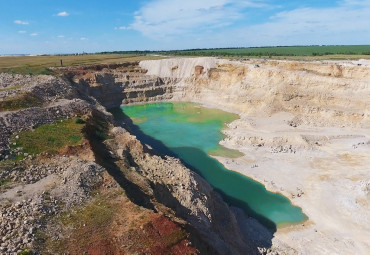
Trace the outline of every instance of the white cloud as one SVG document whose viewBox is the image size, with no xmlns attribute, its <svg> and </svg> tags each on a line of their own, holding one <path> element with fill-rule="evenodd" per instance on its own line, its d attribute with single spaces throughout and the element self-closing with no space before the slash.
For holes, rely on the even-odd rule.
<svg viewBox="0 0 370 255">
<path fill-rule="evenodd" d="M 231 24 L 236 20 L 242 17 L 241 10 L 248 7 L 262 7 L 267 6 L 259 0 L 252 1 L 238 0 L 189 0 L 185 1 L 181 0 L 155 0 L 144 5 L 140 10 L 135 13 L 135 20 L 129 27 L 140 32 L 146 36 L 157 39 L 161 39 L 169 36 L 182 35 L 190 33 L 200 33 L 204 31 L 227 26 Z"/>
<path fill-rule="evenodd" d="M 23 34 L 27 33 L 27 31 L 21 30 L 22 31 L 18 31 L 18 33 Z"/>
<path fill-rule="evenodd" d="M 89 40 L 87 38 L 83 37 L 81 37 L 80 40 L 82 41 Z"/>
<path fill-rule="evenodd" d="M 30 23 L 28 21 L 16 20 L 14 20 L 15 25 L 16 24 L 23 25 L 27 25 Z"/>
<path fill-rule="evenodd" d="M 115 27 L 114 30 L 128 30 L 133 29 L 129 26 L 122 26 L 118 27 Z"/>
<path fill-rule="evenodd" d="M 59 35 L 56 37 L 60 38 L 64 38 L 66 36 L 62 35 Z"/>
<path fill-rule="evenodd" d="M 38 33 L 31 33 L 30 36 L 38 36 Z"/>
<path fill-rule="evenodd" d="M 60 12 L 56 15 L 59 16 L 63 17 L 70 16 L 68 15 L 70 14 L 65 11 L 61 12 Z"/>
<path fill-rule="evenodd" d="M 370 40 L 370 0 L 338 0 L 330 7 L 310 7 L 291 9 L 283 11 L 284 5 L 277 6 L 265 4 L 273 2 L 266 0 L 253 0 L 249 1 L 239 0 L 190 0 L 186 1 L 178 0 L 155 0 L 145 4 L 135 14 L 134 22 L 125 28 L 133 29 L 140 32 L 145 36 L 161 42 L 164 47 L 178 48 L 217 47 L 226 47 L 284 45 L 335 44 L 368 44 Z M 249 25 L 245 24 L 249 19 L 246 14 L 255 11 L 264 11 L 269 7 L 269 12 L 274 11 L 268 19 L 264 21 L 251 20 L 254 24 Z"/>
<path fill-rule="evenodd" d="M 239 42 L 243 41 L 249 45 L 253 46 L 260 45 L 291 45 L 298 44 L 302 45 L 317 44 L 367 44 L 370 40 L 370 20 L 369 16 L 370 10 L 370 1 L 348 0 L 341 2 L 338 7 L 322 8 L 300 8 L 290 11 L 285 11 L 278 13 L 271 17 L 269 22 L 246 27 L 239 29 L 233 29 L 234 39 Z"/>
</svg>

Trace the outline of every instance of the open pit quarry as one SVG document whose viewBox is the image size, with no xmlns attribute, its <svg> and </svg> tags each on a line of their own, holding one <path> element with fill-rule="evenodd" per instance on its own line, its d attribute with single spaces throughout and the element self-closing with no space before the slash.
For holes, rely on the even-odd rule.
<svg viewBox="0 0 370 255">
<path fill-rule="evenodd" d="M 0 253 L 13 254 L 28 248 L 37 253 L 103 254 L 105 250 L 115 254 L 147 253 L 152 254 L 370 254 L 370 65 L 370 61 L 314 61 L 310 62 L 254 59 L 230 60 L 211 58 L 175 58 L 109 65 L 58 68 L 54 69 L 55 76 L 29 76 L 0 74 L 0 101 L 10 100 L 18 95 L 32 95 L 33 103 L 21 109 L 0 111 L 0 178 L 9 182 L 6 187 L 0 186 L 0 234 Z M 156 152 L 133 136 L 124 121 L 116 119 L 108 110 L 121 105 L 171 101 L 192 102 L 238 114 L 240 118 L 232 122 L 223 131 L 225 138 L 220 142 L 223 146 L 240 151 L 244 155 L 237 158 L 214 157 L 228 169 L 241 173 L 263 184 L 271 192 L 282 193 L 309 218 L 299 224 L 283 226 L 272 232 L 237 208 L 228 206 L 203 178 L 188 169 L 177 159 Z M 20 161 L 8 162 L 21 151 L 16 148 L 18 134 L 52 122 L 80 117 L 85 123 L 83 143 L 77 146 L 68 146 L 55 153 L 28 154 Z M 108 228 L 99 217 L 96 221 L 89 220 L 96 211 L 114 211 L 103 220 L 110 222 Z M 108 134 L 103 139 L 98 135 L 103 131 Z M 90 208 L 87 218 L 81 213 Z M 154 240 L 142 246 L 142 240 Z M 81 238 L 77 244 L 72 238 Z M 169 226 L 165 232 L 162 227 Z"/>
</svg>

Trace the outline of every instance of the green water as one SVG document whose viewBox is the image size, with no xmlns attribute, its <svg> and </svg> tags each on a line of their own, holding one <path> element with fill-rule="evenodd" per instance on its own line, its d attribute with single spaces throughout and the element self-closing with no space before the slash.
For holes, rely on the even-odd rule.
<svg viewBox="0 0 370 255">
<path fill-rule="evenodd" d="M 126 106 L 122 108 L 123 112 L 132 119 L 133 123 L 139 127 L 138 138 L 146 140 L 142 142 L 148 143 L 158 149 L 164 147 L 156 146 L 154 140 L 148 139 L 148 136 L 163 143 L 169 150 L 191 168 L 202 176 L 218 191 L 225 197 L 226 201 L 242 208 L 250 215 L 256 218 L 262 223 L 271 228 L 284 224 L 297 223 L 307 218 L 300 208 L 293 206 L 287 198 L 279 194 L 268 192 L 263 185 L 255 181 L 238 173 L 228 170 L 216 160 L 208 154 L 223 155 L 230 157 L 235 157 L 240 156 L 240 152 L 224 148 L 218 144 L 223 137 L 221 130 L 228 123 L 238 118 L 238 115 L 225 112 L 215 109 L 204 108 L 192 103 L 154 103 L 152 104 Z M 140 132 L 145 133 L 140 136 Z"/>
</svg>

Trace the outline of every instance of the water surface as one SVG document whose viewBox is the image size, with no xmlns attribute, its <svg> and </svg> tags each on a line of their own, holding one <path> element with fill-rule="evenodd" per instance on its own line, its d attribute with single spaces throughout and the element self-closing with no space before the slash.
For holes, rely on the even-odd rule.
<svg viewBox="0 0 370 255">
<path fill-rule="evenodd" d="M 221 130 L 228 123 L 238 118 L 238 115 L 215 109 L 204 108 L 199 105 L 191 103 L 152 103 L 150 104 L 126 106 L 122 107 L 123 112 L 132 119 L 133 123 L 139 127 L 140 131 L 156 140 L 160 141 L 175 155 L 182 160 L 185 164 L 205 178 L 212 186 L 224 196 L 226 201 L 242 208 L 250 215 L 256 218 L 262 223 L 268 227 L 273 228 L 280 225 L 300 222 L 306 218 L 301 209 L 292 205 L 287 198 L 279 194 L 268 192 L 263 185 L 245 176 L 227 169 L 215 159 L 209 156 L 209 154 L 222 155 L 229 157 L 236 157 L 240 156 L 240 152 L 222 147 L 219 142 L 223 137 Z"/>
</svg>

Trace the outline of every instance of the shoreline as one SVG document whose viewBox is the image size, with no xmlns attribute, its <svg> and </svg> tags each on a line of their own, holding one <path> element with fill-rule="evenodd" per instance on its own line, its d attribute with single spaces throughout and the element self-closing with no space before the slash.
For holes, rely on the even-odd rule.
<svg viewBox="0 0 370 255">
<path fill-rule="evenodd" d="M 223 131 L 228 128 L 228 125 L 237 120 L 241 119 L 241 114 L 236 111 L 232 113 L 238 115 L 238 118 L 228 123 L 224 123 L 223 128 L 219 131 L 222 135 L 222 139 L 218 143 L 218 147 L 239 152 L 241 156 L 234 158 L 222 156 L 217 156 L 207 153 L 210 157 L 215 159 L 229 171 L 232 171 L 251 180 L 252 181 L 257 183 L 261 185 L 265 188 L 268 193 L 282 196 L 289 201 L 289 204 L 294 207 L 298 207 L 306 218 L 297 222 L 285 222 L 276 224 L 276 228 L 279 229 L 294 226 L 300 225 L 308 221 L 309 217 L 305 214 L 302 208 L 298 205 L 294 204 L 292 200 L 287 196 L 281 192 L 277 191 L 269 190 L 265 184 L 259 180 L 251 177 L 243 173 L 236 170 L 231 169 L 227 167 L 223 160 L 234 160 L 244 156 L 244 154 L 238 150 L 229 148 L 224 146 L 220 144 L 221 141 L 228 137 Z M 192 103 L 200 106 L 205 108 L 222 110 L 222 111 L 230 113 L 230 112 L 226 110 L 219 107 L 215 107 L 213 106 L 190 101 L 169 100 L 167 101 L 159 101 L 162 103 Z M 139 105 L 154 104 L 159 102 L 146 102 L 144 103 L 138 103 L 128 104 L 125 106 Z M 126 105 L 121 105 L 120 109 L 121 108 Z"/>
<path fill-rule="evenodd" d="M 312 191 L 307 187 L 315 185 L 311 180 L 305 180 L 321 178 L 322 173 L 316 169 L 315 160 L 327 157 L 334 158 L 329 162 L 335 162 L 337 153 L 342 154 L 350 153 L 346 148 L 339 152 L 335 146 L 330 144 L 330 138 L 327 146 L 319 144 L 318 149 L 312 148 L 298 148 L 296 154 L 292 154 L 289 164 L 296 165 L 289 171 L 294 177 L 292 182 L 281 177 L 280 170 L 284 168 L 285 162 L 278 155 L 287 155 L 282 153 L 261 152 L 253 146 L 246 146 L 233 144 L 232 138 L 237 140 L 238 132 L 247 135 L 252 135 L 238 125 L 242 122 L 246 122 L 250 120 L 270 120 L 269 125 L 272 129 L 270 134 L 278 136 L 280 131 L 274 130 L 274 122 L 277 114 L 280 122 L 279 114 L 284 116 L 285 112 L 272 114 L 271 116 L 257 117 L 246 114 L 226 106 L 192 100 L 191 102 L 200 104 L 204 107 L 217 109 L 237 114 L 240 118 L 233 121 L 220 131 L 226 136 L 218 144 L 228 149 L 240 151 L 244 156 L 237 158 L 229 158 L 209 155 L 214 158 L 230 171 L 234 171 L 263 185 L 268 192 L 280 194 L 287 198 L 292 205 L 299 207 L 307 218 L 306 220 L 289 226 L 277 227 L 277 231 L 274 235 L 273 243 L 277 246 L 288 245 L 295 249 L 299 247 L 298 253 L 321 253 L 324 249 L 328 252 L 336 251 L 340 253 L 344 251 L 349 252 L 355 248 L 360 254 L 369 254 L 370 246 L 362 236 L 370 235 L 370 229 L 366 229 L 366 224 L 360 228 L 356 227 L 355 222 L 341 219 L 343 213 L 338 213 L 335 209 L 339 198 L 338 189 L 332 184 L 327 187 L 319 179 L 320 188 L 329 190 L 323 193 L 332 194 L 335 198 L 329 196 L 324 211 L 315 204 L 316 196 L 322 196 L 317 188 Z M 364 128 L 347 128 L 343 129 L 329 126 L 321 127 L 303 126 L 297 129 L 291 134 L 296 137 L 302 133 L 312 134 L 319 137 L 327 133 L 336 138 L 332 138 L 332 143 L 346 144 L 370 139 Z M 275 157 L 276 163 L 272 162 L 273 170 L 259 167 L 260 171 L 266 170 L 267 179 L 249 170 L 251 162 L 258 162 L 265 157 Z M 362 215 L 366 222 L 369 217 L 365 206 L 358 214 Z M 305 178 L 296 173 L 295 169 L 304 169 Z M 338 178 L 334 172 L 335 182 L 342 183 L 342 178 Z M 180 100 L 176 99 L 168 102 L 189 102 L 189 100 Z M 360 158 L 357 163 L 366 167 L 366 160 L 362 162 Z M 370 154 L 370 148 L 364 148 L 364 155 Z M 362 195 L 357 193 L 350 195 L 351 199 Z M 351 226 L 350 236 L 344 229 Z M 321 219 L 327 215 L 331 217 L 326 221 Z M 351 192 L 340 192 L 344 197 Z M 278 123 L 279 128 L 287 123 Z M 245 159 L 252 160 L 248 165 Z M 340 243 L 336 240 L 348 240 Z M 262 130 L 260 135 L 267 135 Z M 361 175 L 361 173 L 354 173 L 354 175 Z M 280 181 L 280 188 L 279 186 L 276 181 Z M 327 175 L 331 175 L 331 169 Z M 259 133 L 255 129 L 253 132 Z M 326 169 L 324 165 L 320 167 Z M 291 133 L 285 130 L 284 132 Z"/>
<path fill-rule="evenodd" d="M 300 247 L 304 242 L 296 240 L 300 239 L 302 240 L 306 239 L 311 240 L 308 247 L 302 248 L 301 252 L 314 250 L 321 246 L 322 248 L 328 245 L 329 240 L 322 240 L 324 235 L 324 238 L 330 239 L 330 234 L 325 235 L 324 232 L 331 232 L 332 235 L 338 235 L 328 228 L 317 223 L 316 220 L 326 214 L 314 213 L 310 207 L 310 199 L 305 198 L 307 194 L 303 194 L 300 196 L 295 196 L 291 197 L 292 193 L 290 189 L 283 186 L 279 188 L 274 185 L 278 179 L 281 181 L 281 177 L 274 175 L 267 179 L 261 177 L 248 171 L 252 163 L 247 164 L 244 159 L 249 157 L 247 151 L 256 153 L 253 162 L 259 162 L 263 156 L 257 154 L 266 154 L 266 152 L 260 152 L 251 147 L 245 150 L 240 150 L 240 146 L 235 145 L 230 141 L 233 137 L 229 133 L 235 133 L 236 130 L 231 127 L 241 121 L 247 121 L 244 115 L 238 112 L 240 119 L 232 122 L 226 128 L 222 130 L 222 133 L 226 135 L 225 139 L 221 140 L 219 144 L 229 149 L 238 150 L 245 155 L 241 157 L 232 159 L 230 158 L 219 156 L 211 156 L 219 161 L 228 170 L 236 172 L 262 184 L 268 192 L 280 194 L 287 198 L 291 204 L 302 209 L 302 211 L 307 217 L 307 219 L 301 222 L 294 224 L 289 224 L 286 226 L 277 226 L 277 231 L 274 236 L 274 243 L 277 245 L 282 242 L 288 244 L 294 243 L 293 247 Z M 370 251 L 369 246 L 359 240 L 356 241 L 359 254 L 366 254 Z M 319 152 L 301 149 L 300 154 L 304 155 L 306 153 L 310 154 L 312 158 L 318 157 L 315 154 Z M 346 246 L 340 249 L 346 250 L 350 248 L 347 244 Z M 357 138 L 364 138 L 360 134 L 358 137 L 354 136 L 354 141 Z M 279 173 L 279 164 L 275 168 L 276 172 Z M 306 188 L 299 188 L 304 190 L 304 193 L 308 193 Z M 331 242 L 340 239 L 335 237 Z M 314 242 L 321 243 L 315 246 Z M 301 156 L 296 154 L 295 157 L 299 157 Z M 302 186 L 297 185 L 297 189 Z M 272 169 L 268 172 L 274 172 Z M 350 136 L 347 140 L 352 138 Z M 341 138 L 344 140 L 347 138 Z M 325 128 L 330 129 L 330 127 Z M 317 235 L 319 233 L 319 238 Z"/>
</svg>

